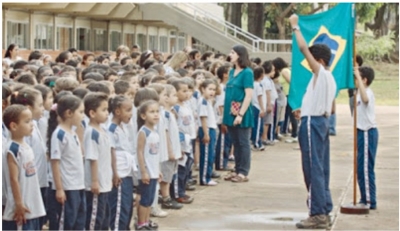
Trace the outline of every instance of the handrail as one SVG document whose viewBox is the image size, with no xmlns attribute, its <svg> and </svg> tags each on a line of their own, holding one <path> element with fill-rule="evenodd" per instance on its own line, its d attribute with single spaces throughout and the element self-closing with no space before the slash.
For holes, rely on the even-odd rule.
<svg viewBox="0 0 400 231">
<path fill-rule="evenodd" d="M 229 30 L 233 31 L 233 36 L 238 39 L 245 42 L 251 46 L 253 52 L 263 51 L 267 52 L 268 45 L 277 44 L 284 44 L 282 45 L 292 44 L 292 40 L 267 40 L 260 38 L 253 34 L 243 30 L 243 29 L 223 19 L 217 17 L 209 13 L 195 5 L 190 3 L 165 3 L 165 4 L 171 5 L 179 10 L 191 14 L 187 10 L 188 8 L 193 11 L 193 15 L 195 19 L 199 16 L 205 19 L 210 19 L 222 26 L 223 28 L 222 32 L 224 32 L 226 36 Z M 206 20 L 202 20 L 203 23 L 211 24 Z M 263 49 L 261 49 L 260 44 L 264 44 Z M 211 25 L 214 27 L 217 25 Z"/>
</svg>

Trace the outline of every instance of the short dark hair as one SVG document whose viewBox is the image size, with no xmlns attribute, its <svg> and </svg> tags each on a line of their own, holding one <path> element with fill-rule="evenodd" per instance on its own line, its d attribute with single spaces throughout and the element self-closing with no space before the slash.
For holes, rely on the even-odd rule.
<svg viewBox="0 0 400 231">
<path fill-rule="evenodd" d="M 130 87 L 130 85 L 128 81 L 121 80 L 117 80 L 114 84 L 115 94 L 120 95 L 120 94 L 124 94 L 129 91 Z"/>
<path fill-rule="evenodd" d="M 25 110 L 28 110 L 28 107 L 25 106 L 20 104 L 15 104 L 6 108 L 3 114 L 3 121 L 6 127 L 10 130 L 10 126 L 11 122 L 18 123 L 19 123 L 20 118 L 20 114 Z M 3 145 L 5 145 L 4 143 Z"/>
<path fill-rule="evenodd" d="M 18 82 L 30 85 L 32 85 L 32 86 L 36 84 L 35 80 L 36 80 L 35 76 L 33 74 L 29 73 L 25 74 L 24 74 L 18 77 L 15 81 Z"/>
<path fill-rule="evenodd" d="M 107 87 L 104 83 L 98 82 L 93 82 L 87 85 L 87 89 L 91 91 L 92 92 L 102 92 L 108 95 L 110 95 L 110 91 L 108 87 L 108 85 Z"/>
<path fill-rule="evenodd" d="M 252 62 L 253 62 L 258 65 L 262 64 L 261 63 L 261 59 L 258 57 L 254 58 L 253 57 Z"/>
<path fill-rule="evenodd" d="M 28 66 L 28 62 L 24 60 L 19 60 L 15 62 L 13 66 L 14 71 L 16 69 L 23 69 L 27 64 Z"/>
<path fill-rule="evenodd" d="M 28 61 L 35 60 L 36 60 L 40 59 L 43 55 L 43 53 L 37 50 L 35 50 L 31 52 L 28 58 Z"/>
<path fill-rule="evenodd" d="M 73 95 L 74 95 L 80 98 L 80 99 L 84 99 L 84 98 L 90 91 L 87 89 L 81 87 L 77 87 L 79 88 L 76 88 L 72 91 Z"/>
<path fill-rule="evenodd" d="M 42 95 L 43 101 L 43 102 L 45 101 L 47 96 L 49 92 L 53 92 L 50 87 L 40 84 L 38 84 L 34 86 L 34 89 L 38 90 Z"/>
<path fill-rule="evenodd" d="M 68 60 L 66 63 L 66 65 L 71 66 L 76 68 L 78 66 L 78 62 L 74 60 L 70 59 L 72 60 Z"/>
<path fill-rule="evenodd" d="M 193 50 L 189 52 L 189 58 L 193 60 L 195 59 L 195 55 L 198 53 L 199 53 L 201 52 L 195 49 L 193 49 Z"/>
<path fill-rule="evenodd" d="M 122 64 L 120 65 L 124 65 L 122 66 L 126 65 L 128 60 L 133 58 L 126 56 L 128 57 L 123 57 L 125 58 L 121 59 L 120 63 Z"/>
<path fill-rule="evenodd" d="M 263 77 L 264 75 L 264 68 L 262 67 L 257 67 L 253 70 L 254 80 L 257 80 Z"/>
<path fill-rule="evenodd" d="M 75 52 L 76 52 L 78 51 L 74 48 L 69 48 L 68 51 L 72 53 Z"/>
<path fill-rule="evenodd" d="M 88 93 L 84 98 L 84 114 L 90 118 L 90 112 L 91 110 L 96 111 L 97 109 L 101 104 L 104 101 L 108 103 L 108 95 L 105 94 L 100 92 L 91 92 L 93 93 Z"/>
<path fill-rule="evenodd" d="M 11 97 L 12 92 L 11 88 L 8 85 L 8 84 L 3 83 L 2 86 L 2 100 L 6 100 L 10 95 Z"/>
<path fill-rule="evenodd" d="M 270 60 L 268 61 L 263 62 L 261 66 L 263 67 L 265 74 L 270 73 L 272 70 L 273 66 L 273 62 Z"/>
<path fill-rule="evenodd" d="M 217 74 L 216 72 L 218 78 L 222 81 L 223 79 L 223 75 L 229 72 L 229 69 L 230 67 L 226 65 L 224 65 L 220 66 L 217 70 Z"/>
<path fill-rule="evenodd" d="M 360 74 L 362 79 L 367 79 L 367 83 L 366 83 L 368 87 L 373 82 L 374 78 L 374 71 L 371 67 L 363 66 L 361 67 L 359 67 L 359 72 Z"/>
<path fill-rule="evenodd" d="M 88 73 L 84 76 L 83 80 L 90 79 L 92 79 L 96 81 L 100 81 L 104 80 L 104 76 L 102 74 L 94 72 L 89 72 L 91 73 Z"/>
<path fill-rule="evenodd" d="M 356 55 L 356 63 L 357 63 L 359 67 L 361 67 L 363 63 L 363 59 L 360 55 Z"/>
<path fill-rule="evenodd" d="M 140 53 L 138 52 L 132 52 L 130 56 L 132 59 L 135 59 L 139 57 L 140 55 Z"/>
<path fill-rule="evenodd" d="M 284 68 L 288 67 L 288 65 L 285 60 L 284 60 L 280 57 L 278 57 L 272 60 L 272 64 L 274 65 L 276 71 L 279 72 Z"/>
<path fill-rule="evenodd" d="M 58 55 L 57 60 L 57 62 L 65 63 L 65 61 L 66 61 L 68 57 L 68 53 L 72 53 L 74 51 L 69 52 L 71 51 L 66 51 L 62 52 Z"/>
<path fill-rule="evenodd" d="M 315 44 L 310 47 L 309 48 L 310 53 L 313 55 L 314 59 L 318 60 L 322 59 L 326 66 L 330 66 L 331 55 L 331 51 L 329 47 L 327 45 L 323 44 Z"/>
</svg>

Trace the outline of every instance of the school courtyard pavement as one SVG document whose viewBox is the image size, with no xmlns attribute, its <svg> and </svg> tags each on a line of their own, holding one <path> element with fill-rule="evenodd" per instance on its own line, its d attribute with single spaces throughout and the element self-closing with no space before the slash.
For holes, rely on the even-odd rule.
<svg viewBox="0 0 400 231">
<path fill-rule="evenodd" d="M 196 191 L 187 193 L 195 197 L 193 204 L 184 206 L 182 210 L 168 210 L 169 217 L 153 219 L 160 224 L 160 230 L 295 230 L 295 223 L 307 217 L 307 211 L 306 202 L 307 194 L 303 179 L 300 158 L 300 151 L 293 149 L 298 145 L 279 142 L 274 146 L 268 146 L 264 152 L 252 152 L 251 174 L 249 175 L 250 181 L 246 183 L 232 183 L 219 179 L 220 185 L 213 187 L 206 187 L 197 185 Z M 337 136 L 331 137 L 331 169 L 330 186 L 334 207 L 331 214 L 335 220 L 331 230 L 399 230 L 399 106 L 377 106 L 376 110 L 379 133 L 379 142 L 376 160 L 377 210 L 371 210 L 368 215 L 346 215 L 340 213 L 340 205 L 352 203 L 353 193 L 352 171 L 353 167 L 353 138 L 352 120 L 348 105 L 337 105 Z"/>
</svg>

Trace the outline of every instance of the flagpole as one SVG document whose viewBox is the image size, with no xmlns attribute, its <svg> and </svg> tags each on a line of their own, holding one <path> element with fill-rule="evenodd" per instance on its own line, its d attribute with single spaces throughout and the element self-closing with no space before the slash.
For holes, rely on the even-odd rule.
<svg viewBox="0 0 400 231">
<path fill-rule="evenodd" d="M 358 149 L 357 140 L 357 91 L 356 84 L 354 84 L 355 88 L 354 87 L 353 98 L 353 132 L 354 136 L 353 143 L 353 203 L 346 205 L 342 205 L 340 209 L 340 212 L 346 214 L 368 214 L 369 212 L 369 206 L 365 206 L 360 204 L 357 204 L 357 151 Z M 356 66 L 357 62 L 356 61 L 356 39 L 355 32 L 354 30 L 353 39 L 353 66 Z M 353 11 L 355 15 L 354 3 L 353 4 Z M 356 81 L 354 78 L 354 83 L 356 83 Z"/>
<path fill-rule="evenodd" d="M 354 85 L 355 87 L 353 93 L 353 132 L 354 136 L 353 147 L 353 157 L 354 155 L 353 162 L 353 191 L 353 203 L 354 207 L 356 205 L 357 195 L 357 149 L 358 151 L 357 142 L 357 93 L 356 82 L 354 78 Z M 356 66 L 357 62 L 356 61 L 356 37 L 354 32 L 353 37 L 353 66 Z"/>
</svg>

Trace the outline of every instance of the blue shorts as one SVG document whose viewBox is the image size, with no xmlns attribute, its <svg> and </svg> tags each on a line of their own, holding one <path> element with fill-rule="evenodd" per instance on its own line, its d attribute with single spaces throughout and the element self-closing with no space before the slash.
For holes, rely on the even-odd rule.
<svg viewBox="0 0 400 231">
<path fill-rule="evenodd" d="M 140 179 L 139 184 L 139 189 L 141 197 L 140 201 L 140 205 L 144 207 L 149 207 L 152 205 L 155 198 L 156 187 L 158 183 L 158 179 L 150 179 L 150 180 L 149 184 L 143 184 L 143 183 Z"/>
</svg>

